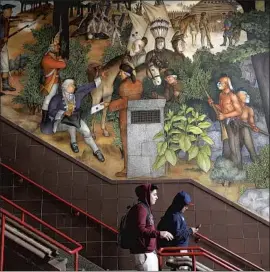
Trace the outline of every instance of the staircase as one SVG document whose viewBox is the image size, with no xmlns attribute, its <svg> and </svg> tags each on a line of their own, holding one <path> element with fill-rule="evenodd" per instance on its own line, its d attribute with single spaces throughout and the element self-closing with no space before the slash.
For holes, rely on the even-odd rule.
<svg viewBox="0 0 270 272">
<path fill-rule="evenodd" d="M 62 233 L 62 237 L 66 238 L 69 242 L 77 246 L 77 251 L 74 255 L 74 250 L 67 248 L 58 242 L 47 236 L 47 239 L 45 239 L 46 234 L 41 235 L 40 231 L 34 231 L 30 225 L 26 226 L 24 219 L 26 215 L 31 217 L 57 233 L 61 232 L 35 216 L 6 198 L 0 197 L 4 201 L 23 212 L 21 219 L 16 218 L 8 212 L 0 207 L 1 222 L 2 224 L 3 214 L 5 215 L 4 236 L 7 242 L 4 249 L 9 253 L 10 249 L 19 248 L 21 249 L 14 253 L 21 254 L 22 251 L 26 257 L 24 259 L 29 262 L 29 257 L 35 264 L 35 270 L 60 271 L 96 271 L 105 270 L 81 256 L 77 253 L 83 248 L 80 244 Z M 59 201 L 63 204 L 75 214 L 74 211 L 85 216 L 99 225 L 117 235 L 117 230 L 116 230 L 95 218 L 91 215 L 64 200 L 57 195 L 52 193 L 47 189 L 39 185 L 24 176 L 23 176 L 14 170 L 11 171 L 19 176 L 24 180 L 29 182 Z M 179 270 L 194 270 L 194 262 L 196 262 L 196 271 L 214 271 L 194 260 L 196 256 L 203 256 L 201 255 L 184 254 L 185 257 L 177 259 Z M 258 270 L 264 271 L 259 267 L 254 265 L 243 258 L 219 246 L 219 248 L 225 251 L 244 263 L 245 263 Z M 172 268 L 168 259 L 164 268 L 166 270 L 172 269 Z M 212 255 L 212 259 L 209 259 L 214 262 L 220 258 Z M 208 241 L 217 248 L 217 244 L 208 239 Z M 166 256 L 181 256 L 180 255 L 169 255 L 163 255 Z M 199 238 L 206 239 L 201 234 Z M 236 271 L 233 269 L 229 269 L 227 270 Z M 76 264 L 75 270 L 74 268 L 74 264 Z M 21 266 L 19 270 L 23 270 Z M 70 254 L 71 250 L 73 255 Z M 25 269 L 29 271 L 31 269 Z M 239 271 L 241 269 L 235 269 Z"/>
<path fill-rule="evenodd" d="M 1 245 L 5 245 L 1 251 L 1 256 L 6 256 L 0 260 L 0 270 L 26 270 L 49 271 L 100 271 L 104 270 L 78 254 L 78 253 L 83 247 L 78 243 L 57 230 L 17 205 L 9 201 L 14 207 L 22 211 L 22 217 L 20 218 L 16 217 L 0 207 L 0 228 Z M 34 228 L 25 222 L 24 219 L 26 215 L 36 219 L 39 223 L 43 224 L 56 232 L 62 237 L 67 238 L 68 242 L 72 242 L 77 246 L 74 250 L 69 249 L 55 240 L 52 239 L 45 234 Z M 2 263 L 4 259 L 6 260 L 6 263 Z"/>
</svg>

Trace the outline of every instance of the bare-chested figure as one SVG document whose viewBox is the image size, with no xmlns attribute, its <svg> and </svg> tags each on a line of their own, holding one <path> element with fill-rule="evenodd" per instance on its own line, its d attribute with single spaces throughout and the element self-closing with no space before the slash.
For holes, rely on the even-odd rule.
<svg viewBox="0 0 270 272">
<path fill-rule="evenodd" d="M 254 119 L 254 112 L 252 108 L 246 105 L 246 104 L 250 102 L 250 97 L 247 93 L 247 92 L 243 90 L 238 90 L 237 95 L 240 101 L 243 111 L 241 117 L 240 116 L 241 121 L 242 121 L 250 125 L 251 129 L 255 132 L 259 132 L 259 129 L 256 127 Z M 245 126 L 240 126 L 240 144 L 241 148 L 245 145 L 250 155 L 251 160 L 254 162 L 256 159 L 257 155 L 255 150 L 254 143 L 252 137 L 250 128 Z"/>
<path fill-rule="evenodd" d="M 224 119 L 228 137 L 228 139 L 223 141 L 223 156 L 228 159 L 232 160 L 236 166 L 240 169 L 242 169 L 242 161 L 240 145 L 239 123 L 238 119 L 242 114 L 242 108 L 239 101 L 238 97 L 232 92 L 233 88 L 229 77 L 225 76 L 220 78 L 217 86 L 221 92 L 219 99 L 219 104 L 215 105 L 219 111 L 219 115 L 217 116 L 218 120 L 223 121 Z M 210 98 L 208 102 L 211 106 L 215 102 Z"/>
</svg>

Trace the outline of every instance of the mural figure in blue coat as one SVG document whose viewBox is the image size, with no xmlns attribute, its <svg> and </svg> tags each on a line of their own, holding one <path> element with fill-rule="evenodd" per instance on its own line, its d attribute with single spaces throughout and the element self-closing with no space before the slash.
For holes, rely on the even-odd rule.
<svg viewBox="0 0 270 272">
<path fill-rule="evenodd" d="M 41 127 L 41 132 L 45 134 L 53 134 L 57 132 L 62 132 L 67 130 L 70 135 L 70 144 L 71 148 L 74 153 L 79 153 L 79 148 L 77 143 L 76 134 L 77 130 L 83 137 L 85 142 L 93 151 L 94 155 L 99 161 L 103 162 L 105 161 L 104 157 L 102 153 L 96 144 L 93 138 L 90 130 L 85 121 L 81 119 L 81 113 L 80 109 L 83 98 L 96 88 L 101 84 L 102 77 L 104 77 L 104 73 L 100 77 L 96 77 L 95 81 L 88 84 L 80 86 L 76 89 L 75 83 L 73 79 L 67 79 L 62 83 L 61 88 L 62 92 L 54 96 L 50 102 L 48 109 L 48 113 L 49 119 L 46 125 Z"/>
</svg>

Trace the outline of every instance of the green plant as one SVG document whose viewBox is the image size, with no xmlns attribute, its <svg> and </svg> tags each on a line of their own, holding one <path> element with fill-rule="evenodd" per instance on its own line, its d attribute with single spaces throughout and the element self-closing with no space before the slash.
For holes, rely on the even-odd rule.
<svg viewBox="0 0 270 272">
<path fill-rule="evenodd" d="M 69 59 L 68 59 L 66 68 L 60 71 L 60 76 L 62 80 L 70 78 L 74 79 L 77 85 L 79 86 L 87 83 L 88 81 L 87 73 L 86 73 L 88 66 L 88 57 L 87 55 L 91 49 L 91 45 L 89 45 L 85 46 L 81 45 L 80 41 L 75 39 L 71 39 L 70 42 L 70 50 Z"/>
<path fill-rule="evenodd" d="M 241 185 L 240 188 L 239 192 L 240 196 L 243 195 L 247 188 L 243 185 Z"/>
<path fill-rule="evenodd" d="M 246 166 L 247 176 L 248 181 L 255 184 L 256 188 L 269 188 L 269 178 L 270 174 L 269 167 L 269 150 L 270 146 L 266 144 L 261 150 L 256 161 Z"/>
<path fill-rule="evenodd" d="M 103 54 L 102 61 L 103 65 L 105 65 L 107 63 L 111 60 L 118 56 L 122 55 L 126 52 L 126 48 L 127 47 L 118 45 L 119 46 L 110 46 L 106 47 Z"/>
<path fill-rule="evenodd" d="M 122 143 L 121 139 L 120 130 L 119 118 L 117 117 L 115 117 L 113 123 L 113 128 L 115 136 L 114 138 L 113 145 L 121 149 L 122 149 Z"/>
<path fill-rule="evenodd" d="M 40 81 L 41 69 L 40 64 L 43 56 L 48 49 L 49 43 L 53 37 L 54 33 L 53 27 L 47 25 L 38 30 L 31 30 L 36 43 L 30 44 L 24 44 L 24 49 L 28 50 L 28 61 L 25 69 L 27 76 L 22 79 L 22 83 L 24 88 L 19 95 L 13 98 L 12 102 L 16 104 L 21 104 L 26 106 L 31 114 L 35 114 L 37 110 L 40 111 L 44 98 L 40 91 Z"/>
<path fill-rule="evenodd" d="M 174 166 L 177 164 L 177 153 L 181 150 L 188 153 L 188 160 L 196 159 L 197 164 L 204 172 L 208 172 L 211 166 L 210 158 L 211 154 L 211 150 L 210 146 L 215 142 L 207 135 L 206 129 L 210 127 L 211 123 L 205 121 L 206 115 L 201 115 L 191 107 L 187 107 L 185 104 L 181 106 L 179 113 L 175 114 L 171 111 L 169 111 L 165 119 L 164 129 L 155 135 L 154 140 L 162 138 L 164 140 L 157 143 L 157 147 L 158 155 L 153 166 L 154 169 L 158 169 L 167 162 Z"/>
</svg>

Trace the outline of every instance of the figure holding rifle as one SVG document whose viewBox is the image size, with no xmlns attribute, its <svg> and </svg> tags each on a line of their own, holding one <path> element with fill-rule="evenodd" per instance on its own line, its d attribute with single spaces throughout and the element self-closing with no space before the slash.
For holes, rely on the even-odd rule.
<svg viewBox="0 0 270 272">
<path fill-rule="evenodd" d="M 234 162 L 235 166 L 242 170 L 242 161 L 240 145 L 239 122 L 239 118 L 242 114 L 242 108 L 237 96 L 233 93 L 233 89 L 230 78 L 227 76 L 225 76 L 220 78 L 217 84 L 218 89 L 221 91 L 219 98 L 219 104 L 214 104 L 213 100 L 209 96 L 208 100 L 209 106 L 214 106 L 217 110 L 217 119 L 225 122 L 225 128 L 228 135 L 228 139 L 223 140 L 223 157 L 230 160 Z"/>
<path fill-rule="evenodd" d="M 241 148 L 245 145 L 250 155 L 250 157 L 253 162 L 256 160 L 257 156 L 255 149 L 254 144 L 251 133 L 251 130 L 255 132 L 260 132 L 260 129 L 255 125 L 254 116 L 254 112 L 252 108 L 248 106 L 247 107 L 247 103 L 250 103 L 250 97 L 246 91 L 242 88 L 240 88 L 237 93 L 237 95 L 240 101 L 243 111 L 241 117 L 240 116 L 241 121 L 240 132 L 240 138 Z"/>
<path fill-rule="evenodd" d="M 9 74 L 10 73 L 9 66 L 9 57 L 7 44 L 8 42 L 10 26 L 10 20 L 12 13 L 12 9 L 16 7 L 15 6 L 10 4 L 6 4 L 4 5 L 0 5 L 0 45 L 1 57 L 0 55 L 1 61 L 1 69 L 2 87 L 2 91 L 16 91 L 16 89 L 9 85 Z"/>
</svg>

